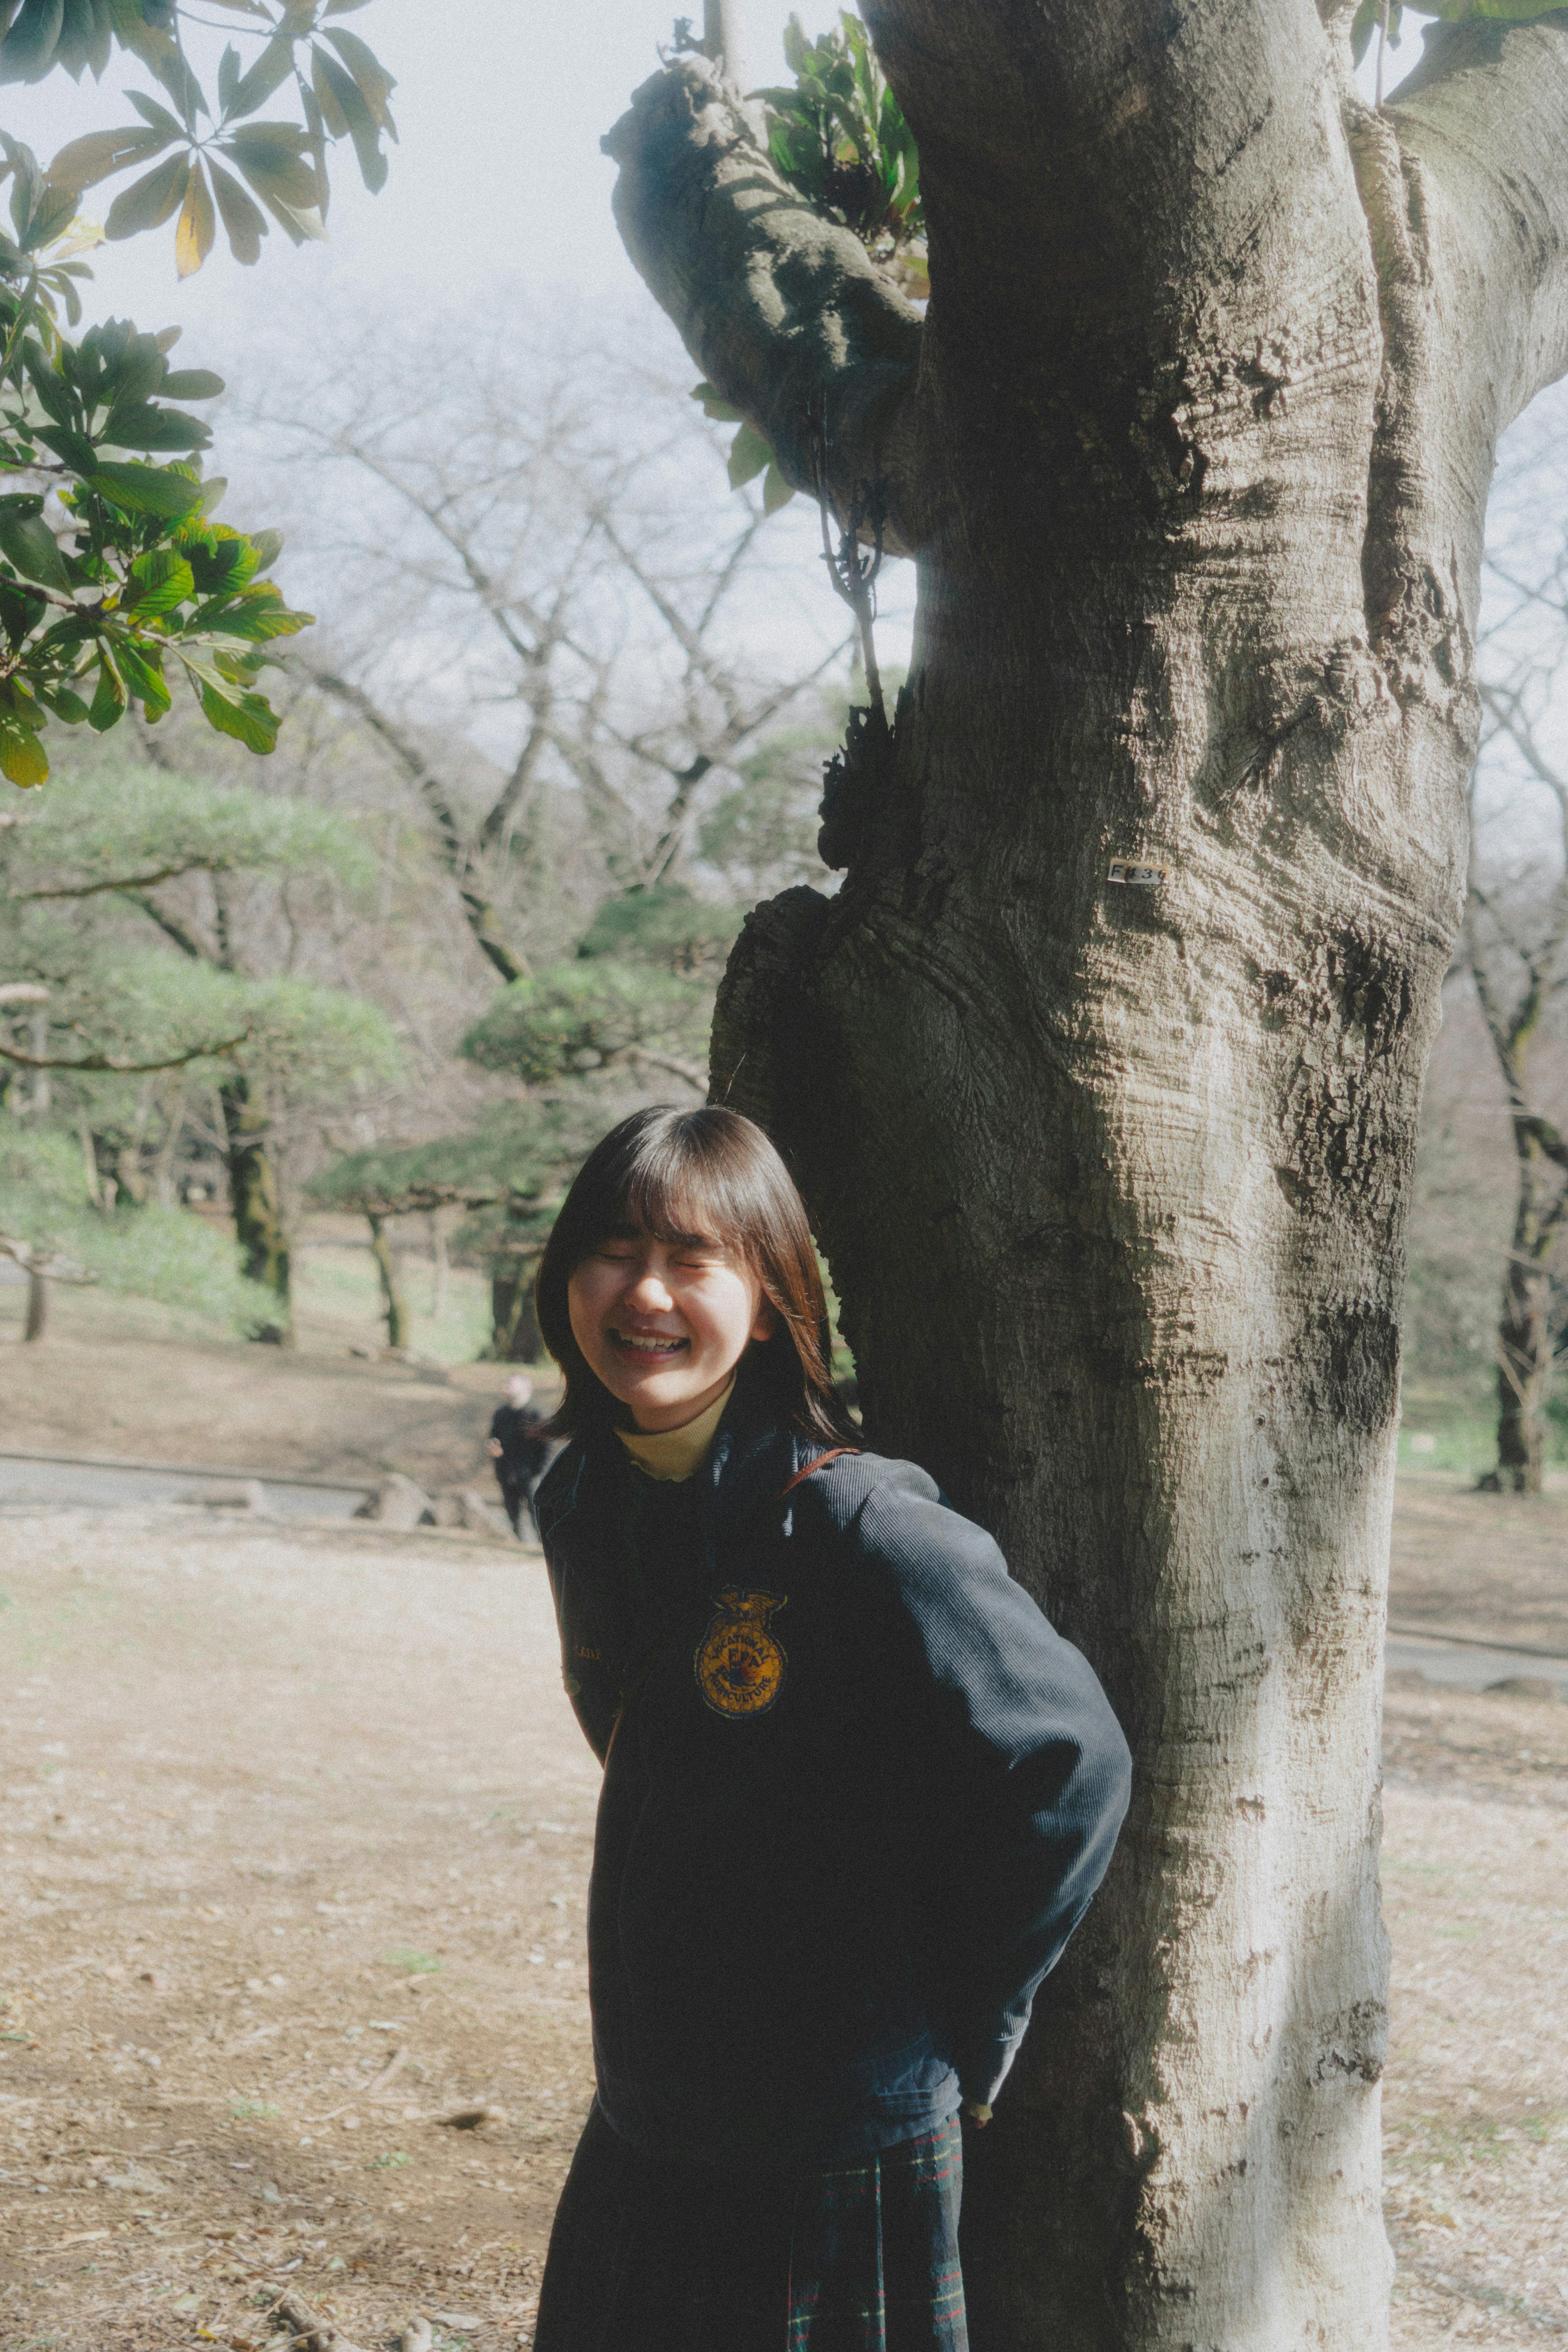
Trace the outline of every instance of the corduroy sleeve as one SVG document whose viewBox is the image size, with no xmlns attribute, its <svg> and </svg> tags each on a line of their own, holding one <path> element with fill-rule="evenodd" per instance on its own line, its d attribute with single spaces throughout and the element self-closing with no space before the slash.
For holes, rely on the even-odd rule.
<svg viewBox="0 0 1568 2352">
<path fill-rule="evenodd" d="M 904 1739 L 917 1745 L 913 1782 L 943 1790 L 940 1817 L 955 1844 L 941 1874 L 953 1907 L 940 1940 L 946 1956 L 952 2055 L 965 2099 L 988 2103 L 1007 2074 L 1027 2026 L 1034 1993 L 1064 1948 L 1107 1868 L 1130 1798 L 1131 1772 L 1127 1744 L 1094 1672 L 1012 1578 L 994 1539 L 944 1503 L 932 1481 L 913 1465 L 900 1465 L 873 1488 L 848 1532 L 910 1681 L 901 1706 Z"/>
</svg>

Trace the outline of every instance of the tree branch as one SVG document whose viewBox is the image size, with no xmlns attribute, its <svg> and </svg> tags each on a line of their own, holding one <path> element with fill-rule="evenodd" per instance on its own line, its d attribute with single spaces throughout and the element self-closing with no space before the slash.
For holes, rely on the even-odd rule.
<svg viewBox="0 0 1568 2352">
<path fill-rule="evenodd" d="M 1568 369 L 1568 171 L 1564 163 L 1564 134 L 1568 121 L 1568 24 L 1561 16 L 1521 25 L 1494 20 L 1432 25 L 1425 31 L 1425 56 L 1387 108 L 1403 150 L 1427 172 L 1454 230 L 1469 248 L 1453 322 L 1457 355 L 1490 375 L 1494 434 L 1500 433 L 1539 391 Z"/>
<path fill-rule="evenodd" d="M 915 472 L 913 391 L 922 335 L 918 317 L 869 258 L 854 234 L 819 217 L 779 175 L 758 141 L 755 115 L 739 105 L 707 59 L 683 56 L 636 91 L 630 110 L 601 143 L 621 167 L 613 207 L 629 255 L 706 374 L 771 444 L 783 474 L 798 489 L 812 489 L 812 427 L 826 428 L 829 489 L 844 512 L 861 478 L 886 479 L 891 490 L 889 548 L 905 553 L 923 531 Z"/>
<path fill-rule="evenodd" d="M 77 1058 L 32 1056 L 0 1043 L 0 1058 L 28 1069 L 134 1075 L 141 1075 L 185 1067 L 197 1060 L 227 1055 L 247 1041 L 252 1033 L 247 1029 L 225 1041 L 198 1045 L 178 1055 L 161 1059 L 134 1063 L 120 1061 L 97 1054 Z"/>
<path fill-rule="evenodd" d="M 361 687 L 329 670 L 303 664 L 320 690 L 345 703 L 390 750 L 431 811 L 435 821 L 440 858 L 455 880 L 472 935 L 489 961 L 507 982 L 530 976 L 526 959 L 512 950 L 499 935 L 497 912 L 491 901 L 474 884 L 469 849 L 448 793 L 413 740 L 398 723 L 383 713 Z"/>
</svg>

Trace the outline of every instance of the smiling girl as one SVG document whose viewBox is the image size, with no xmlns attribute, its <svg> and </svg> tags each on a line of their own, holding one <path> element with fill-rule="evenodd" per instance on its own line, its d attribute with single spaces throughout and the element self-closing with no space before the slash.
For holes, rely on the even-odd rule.
<svg viewBox="0 0 1568 2352">
<path fill-rule="evenodd" d="M 801 1201 L 767 1136 L 736 1112 L 643 1110 L 607 1135 L 579 1172 L 538 1273 L 539 1326 L 567 1382 L 555 1428 L 571 1439 L 536 1496 L 573 1709 L 604 1769 L 589 1905 L 590 1979 L 598 2093 L 559 2206 L 541 2294 L 536 2352 L 960 2352 L 967 2343 L 956 2234 L 962 2158 L 959 2110 L 982 2126 L 1021 2041 L 1035 1990 L 1082 1916 L 1108 1863 L 1128 1798 L 1127 1748 L 1092 1672 L 1014 1581 L 991 1538 L 952 1509 L 921 1469 L 864 1452 L 831 1385 L 824 1296 Z"/>
</svg>

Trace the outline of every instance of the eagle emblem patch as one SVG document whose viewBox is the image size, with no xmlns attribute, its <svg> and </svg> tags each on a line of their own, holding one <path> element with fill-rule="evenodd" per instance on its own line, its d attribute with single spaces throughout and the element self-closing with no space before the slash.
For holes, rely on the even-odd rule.
<svg viewBox="0 0 1568 2352">
<path fill-rule="evenodd" d="M 786 1597 L 772 1592 L 725 1588 L 715 1596 L 717 1609 L 695 1654 L 695 1675 L 706 1705 L 716 1713 L 733 1719 L 749 1718 L 766 1713 L 774 1705 L 784 1678 L 788 1656 L 767 1626 L 771 1612 L 786 1605 Z"/>
</svg>

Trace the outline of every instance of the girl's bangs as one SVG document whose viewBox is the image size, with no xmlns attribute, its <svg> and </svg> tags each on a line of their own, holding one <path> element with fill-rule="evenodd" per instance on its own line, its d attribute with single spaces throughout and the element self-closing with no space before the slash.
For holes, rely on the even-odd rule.
<svg viewBox="0 0 1568 2352">
<path fill-rule="evenodd" d="M 650 1138 L 627 1170 L 613 1213 L 613 1227 L 645 1234 L 669 1247 L 700 1239 L 716 1243 L 747 1264 L 755 1255 L 744 1207 L 724 1171 L 672 1137 L 654 1141 Z"/>
</svg>

